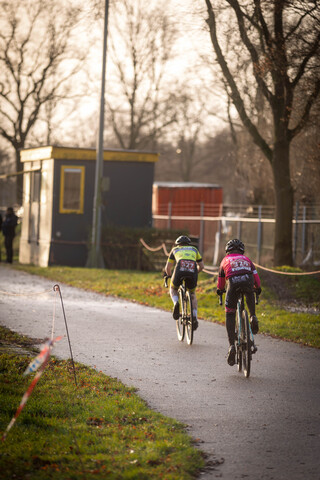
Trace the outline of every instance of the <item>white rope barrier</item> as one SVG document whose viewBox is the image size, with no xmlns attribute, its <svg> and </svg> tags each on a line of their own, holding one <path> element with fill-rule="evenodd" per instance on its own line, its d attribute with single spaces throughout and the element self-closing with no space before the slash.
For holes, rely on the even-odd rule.
<svg viewBox="0 0 320 480">
<path fill-rule="evenodd" d="M 255 263 L 256 267 L 269 272 L 277 274 L 287 275 L 292 276 L 313 275 L 320 274 L 320 270 L 311 272 L 285 272 L 271 269 L 267 268 Z M 144 240 L 140 237 L 140 241 L 145 248 L 150 251 L 154 252 L 158 251 L 162 248 L 166 256 L 168 256 L 169 252 L 167 251 L 165 243 L 162 243 L 159 247 L 153 248 L 147 245 Z M 204 272 L 211 275 L 218 275 L 218 272 L 212 272 L 205 268 L 203 271 Z"/>
<path fill-rule="evenodd" d="M 158 247 L 153 248 L 147 245 L 143 239 L 141 238 L 140 237 L 140 241 L 145 248 L 149 251 L 153 252 L 160 251 L 162 248 L 163 250 L 165 255 L 168 256 L 170 252 L 169 253 L 166 247 L 165 243 L 163 243 Z"/>
<path fill-rule="evenodd" d="M 255 264 L 256 267 L 266 271 L 278 274 L 287 275 L 297 276 L 307 275 L 311 275 L 320 274 L 320 270 L 311 272 L 286 272 L 270 269 L 266 268 L 256 263 Z"/>
</svg>

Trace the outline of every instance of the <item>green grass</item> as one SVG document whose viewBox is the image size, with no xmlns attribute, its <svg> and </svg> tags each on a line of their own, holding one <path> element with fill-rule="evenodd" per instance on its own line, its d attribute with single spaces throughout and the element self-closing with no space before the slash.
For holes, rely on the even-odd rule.
<svg viewBox="0 0 320 480">
<path fill-rule="evenodd" d="M 76 362 L 77 387 L 74 382 L 73 371 L 70 361 L 61 361 L 52 357 L 22 412 L 8 434 L 4 442 L 0 442 L 0 479 L 16 478 L 23 479 L 65 479 L 86 480 L 103 478 L 147 480 L 151 478 L 186 480 L 192 479 L 204 465 L 203 456 L 186 433 L 183 425 L 149 409 L 144 401 L 137 396 L 132 388 L 128 388 L 118 381 Z M 22 397 L 33 377 L 22 375 L 32 357 L 3 353 L 0 357 L 0 432 L 4 432 L 20 403 Z M 0 331 L 0 343 L 7 345 L 13 343 L 28 347 L 27 337 L 21 338 L 1 326 Z"/>
<path fill-rule="evenodd" d="M 18 269 L 50 279 L 55 283 L 62 282 L 76 287 L 95 291 L 99 293 L 123 298 L 143 304 L 171 311 L 172 304 L 168 291 L 163 285 L 163 280 L 160 272 L 146 272 L 115 270 L 76 268 L 58 266 L 43 268 L 34 266 L 17 265 L 13 267 Z M 274 292 L 274 284 L 265 284 L 261 273 L 263 291 L 261 301 L 257 307 L 257 314 L 260 321 L 260 332 L 292 341 L 315 347 L 320 348 L 320 320 L 319 315 L 308 313 L 293 313 L 284 308 L 286 302 L 279 307 L 279 299 Z M 298 301 L 300 306 L 305 305 L 320 310 L 320 282 L 319 277 L 309 276 L 294 276 L 286 277 L 279 274 L 277 281 L 286 288 L 291 301 Z M 204 273 L 200 273 L 197 291 L 199 318 L 224 324 L 225 318 L 224 308 L 219 306 L 216 292 L 216 278 Z M 272 277 L 274 282 L 276 277 Z"/>
</svg>

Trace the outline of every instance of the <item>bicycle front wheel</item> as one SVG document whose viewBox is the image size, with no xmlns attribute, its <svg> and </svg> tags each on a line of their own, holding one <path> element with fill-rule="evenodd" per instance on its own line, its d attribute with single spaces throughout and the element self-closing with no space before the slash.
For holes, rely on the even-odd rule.
<svg viewBox="0 0 320 480">
<path fill-rule="evenodd" d="M 180 289 L 179 294 L 179 318 L 176 322 L 176 327 L 178 339 L 179 341 L 183 341 L 184 340 L 185 330 L 185 325 L 183 320 L 184 316 L 184 296 L 182 291 Z"/>
<path fill-rule="evenodd" d="M 251 361 L 250 340 L 250 332 L 248 314 L 246 310 L 243 310 L 242 315 L 242 333 L 243 363 L 244 375 L 248 378 L 250 374 Z"/>
<path fill-rule="evenodd" d="M 186 329 L 186 333 L 187 341 L 188 345 L 191 345 L 193 341 L 193 314 L 191 297 L 189 291 L 187 291 L 185 297 L 185 307 Z"/>
</svg>

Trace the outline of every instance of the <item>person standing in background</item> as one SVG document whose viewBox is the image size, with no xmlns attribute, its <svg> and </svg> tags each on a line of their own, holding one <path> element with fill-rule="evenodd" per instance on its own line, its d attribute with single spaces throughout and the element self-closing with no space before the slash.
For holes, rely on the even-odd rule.
<svg viewBox="0 0 320 480">
<path fill-rule="evenodd" d="M 15 236 L 15 229 L 17 225 L 18 221 L 18 217 L 15 215 L 12 207 L 8 207 L 6 213 L 5 218 L 2 224 L 2 231 L 5 238 L 6 259 L 7 263 L 12 263 L 13 257 L 13 240 Z"/>
</svg>

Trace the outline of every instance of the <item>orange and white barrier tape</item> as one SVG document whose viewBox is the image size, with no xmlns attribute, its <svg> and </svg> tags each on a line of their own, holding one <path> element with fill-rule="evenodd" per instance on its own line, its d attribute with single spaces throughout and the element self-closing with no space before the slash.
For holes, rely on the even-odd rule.
<svg viewBox="0 0 320 480">
<path fill-rule="evenodd" d="M 1 439 L 4 441 L 8 433 L 16 421 L 22 411 L 28 400 L 35 386 L 39 380 L 47 364 L 50 357 L 51 350 L 53 347 L 54 343 L 62 339 L 62 335 L 52 340 L 48 340 L 44 345 L 40 353 L 29 365 L 25 371 L 23 375 L 27 375 L 37 370 L 38 370 L 34 378 L 26 391 L 23 396 L 19 406 L 15 414 L 8 425 Z"/>
<path fill-rule="evenodd" d="M 37 371 L 36 375 L 23 396 L 20 404 L 15 414 L 1 438 L 4 441 L 9 431 L 12 427 L 19 416 L 25 405 L 35 386 L 39 380 L 49 360 L 51 351 L 55 343 L 63 338 L 62 336 L 54 337 L 57 295 L 60 296 L 61 303 L 69 345 L 75 380 L 75 384 L 77 385 L 76 375 L 68 329 L 61 291 L 59 285 L 55 284 L 53 288 L 47 291 L 34 293 L 13 293 L 0 291 L 0 293 L 7 295 L 20 296 L 38 295 L 54 291 L 55 293 L 53 315 L 51 333 L 51 338 L 46 341 L 37 357 L 34 358 L 25 371 L 24 375 Z"/>
</svg>

